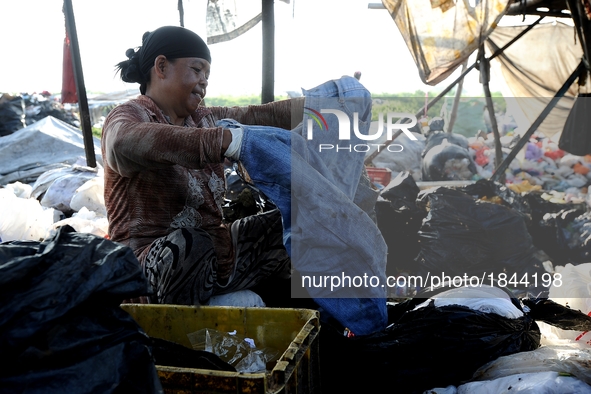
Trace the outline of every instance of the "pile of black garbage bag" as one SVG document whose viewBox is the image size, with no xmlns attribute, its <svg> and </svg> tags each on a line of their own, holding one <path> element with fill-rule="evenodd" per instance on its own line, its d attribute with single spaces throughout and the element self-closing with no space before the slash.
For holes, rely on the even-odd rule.
<svg viewBox="0 0 591 394">
<path fill-rule="evenodd" d="M 150 294 L 149 284 L 130 248 L 95 235 L 78 233 L 68 226 L 61 227 L 55 236 L 42 242 L 32 241 L 15 241 L 0 243 L 0 392 L 8 393 L 163 393 L 155 365 L 164 365 L 234 371 L 235 369 L 212 353 L 197 351 L 157 338 L 150 338 L 129 314 L 119 306 L 123 300 Z"/>
<path fill-rule="evenodd" d="M 417 269 L 415 259 L 420 250 L 420 245 L 418 232 L 427 213 L 416 205 L 416 200 L 420 190 L 410 173 L 401 171 L 380 194 L 380 198 L 376 203 L 375 208 L 378 226 L 388 247 L 387 266 L 387 275 L 394 276 L 404 273 L 412 273 Z"/>
<path fill-rule="evenodd" d="M 152 357 L 148 336 L 144 333 L 130 315 L 118 306 L 124 298 L 136 297 L 148 292 L 147 282 L 131 250 L 104 238 L 74 232 L 71 227 L 62 227 L 54 238 L 44 242 L 26 241 L 14 241 L 0 244 L 0 355 L 0 382 L 3 392 L 11 393 L 112 392 L 153 393 L 162 392 Z"/>
<path fill-rule="evenodd" d="M 503 205 L 475 199 L 461 191 L 442 187 L 423 191 L 417 197 L 417 205 L 424 207 L 428 213 L 418 233 L 421 246 L 417 259 L 417 272 L 425 277 L 429 274 L 439 276 L 463 276 L 483 278 L 490 284 L 502 279 L 503 286 L 509 286 L 522 293 L 528 291 L 535 295 L 544 290 L 541 280 L 545 271 L 542 261 L 537 257 L 532 238 L 527 227 L 527 219 L 521 212 Z"/>
<path fill-rule="evenodd" d="M 546 272 L 542 264 L 549 260 L 553 265 L 580 264 L 588 261 L 591 254 L 591 215 L 584 204 L 559 204 L 545 200 L 542 192 L 516 193 L 501 183 L 482 180 L 464 187 L 435 187 L 421 191 L 409 172 L 402 172 L 382 191 L 376 205 L 378 225 L 388 246 L 387 274 L 395 276 L 409 274 L 428 275 L 485 275 L 485 279 L 498 280 L 500 273 L 507 273 L 507 278 L 525 282 L 511 287 L 517 295 L 536 294 L 544 290 L 539 280 Z M 537 286 L 533 283 L 537 275 Z"/>
<path fill-rule="evenodd" d="M 403 302 L 389 306 L 389 326 L 381 332 L 363 337 L 344 337 L 342 329 L 327 324 L 323 325 L 320 334 L 320 354 L 322 387 L 324 392 L 354 393 L 367 392 L 388 392 L 416 394 L 438 387 L 456 386 L 469 381 L 480 367 L 491 361 L 503 356 L 537 349 L 540 345 L 540 333 L 536 320 L 546 322 L 562 329 L 583 331 L 591 329 L 591 317 L 556 303 L 546 298 L 516 299 L 508 289 L 503 288 L 511 297 L 511 302 L 524 314 L 520 318 L 509 318 L 493 313 L 483 312 L 459 305 L 435 306 L 432 299 L 426 307 L 414 308 L 450 287 L 443 287 L 426 290 Z"/>
<path fill-rule="evenodd" d="M 383 385 L 395 393 L 419 393 L 437 387 L 457 386 L 469 380 L 478 367 L 501 356 L 535 349 L 540 346 L 540 331 L 535 321 L 542 321 L 565 330 L 587 331 L 591 326 L 591 317 L 548 300 L 548 283 L 540 280 L 546 272 L 543 266 L 543 258 L 550 258 L 554 263 L 583 262 L 591 251 L 589 239 L 589 214 L 583 209 L 552 203 L 543 199 L 541 193 L 518 194 L 501 184 L 484 180 L 462 188 L 436 187 L 420 191 L 410 174 L 401 172 L 382 192 L 376 206 L 379 227 L 388 246 L 388 275 L 426 277 L 429 273 L 436 276 L 475 275 L 485 279 L 483 285 L 491 285 L 501 288 L 511 296 L 512 303 L 523 312 L 523 317 L 511 319 L 491 313 L 475 311 L 459 305 L 437 307 L 432 303 L 420 309 L 414 308 L 447 288 L 430 288 L 427 283 L 412 297 L 389 307 L 389 325 L 386 330 L 367 337 L 344 338 L 341 327 L 324 325 L 321 334 L 322 373 L 332 385 L 337 384 L 335 392 L 378 392 Z M 530 283 L 522 284 L 497 281 L 501 273 L 507 273 L 507 280 L 515 273 L 517 280 L 528 279 Z M 537 285 L 531 282 L 537 274 Z M 567 256 L 557 261 L 560 255 Z"/>
<path fill-rule="evenodd" d="M 76 115 L 71 111 L 66 110 L 60 103 L 51 99 L 49 94 L 31 95 L 27 94 L 23 94 L 19 96 L 12 96 L 5 94 L 0 96 L 0 137 L 9 135 L 48 116 L 59 119 L 75 127 L 80 127 L 80 122 Z"/>
<path fill-rule="evenodd" d="M 519 194 L 514 192 L 506 186 L 497 182 L 493 182 L 486 180 L 480 180 L 474 184 L 464 187 L 462 191 L 476 198 L 493 198 L 497 197 L 501 199 L 501 203 L 523 214 L 526 221 L 527 228 L 532 240 L 534 247 L 542 251 L 553 264 L 564 266 L 568 264 L 576 265 L 588 262 L 591 255 L 591 214 L 588 210 L 586 203 L 555 203 L 543 198 L 544 191 L 535 191 Z"/>
<path fill-rule="evenodd" d="M 479 190 L 464 190 L 441 187 L 420 190 L 409 172 L 402 172 L 381 193 L 381 198 L 376 204 L 378 225 L 388 246 L 388 260 L 387 271 L 388 275 L 417 274 L 426 279 L 428 275 L 451 276 L 475 275 L 480 277 L 484 274 L 486 278 L 498 279 L 498 274 L 503 272 L 514 273 L 519 280 L 526 274 L 532 276 L 537 273 L 540 278 L 544 271 L 530 232 L 531 220 L 531 207 L 524 201 L 521 208 L 516 210 L 501 198 L 501 203 L 480 200 L 483 196 L 499 196 L 492 183 L 479 186 Z M 522 286 L 522 291 L 536 291 L 529 286 Z"/>
</svg>

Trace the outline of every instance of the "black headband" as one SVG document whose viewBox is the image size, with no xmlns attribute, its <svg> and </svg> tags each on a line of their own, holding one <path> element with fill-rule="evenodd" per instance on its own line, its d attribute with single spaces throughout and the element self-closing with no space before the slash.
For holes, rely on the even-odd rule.
<svg viewBox="0 0 591 394">
<path fill-rule="evenodd" d="M 155 57 L 163 55 L 170 59 L 190 57 L 195 57 L 204 59 L 211 63 L 211 58 L 209 49 L 204 41 L 195 33 L 183 27 L 171 26 L 163 26 L 144 36 L 142 47 L 139 51 L 139 58 L 140 70 L 143 75 L 147 75 L 154 64 Z"/>
</svg>

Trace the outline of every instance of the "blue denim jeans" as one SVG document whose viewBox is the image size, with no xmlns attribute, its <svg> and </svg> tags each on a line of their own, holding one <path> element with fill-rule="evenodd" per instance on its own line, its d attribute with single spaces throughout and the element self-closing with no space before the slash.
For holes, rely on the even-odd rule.
<svg viewBox="0 0 591 394">
<path fill-rule="evenodd" d="M 382 330 L 387 324 L 385 273 L 387 248 L 384 240 L 374 221 L 363 208 L 362 200 L 373 194 L 369 182 L 360 182 L 365 152 L 360 147 L 364 142 L 353 130 L 354 124 L 361 135 L 368 134 L 371 117 L 371 98 L 369 92 L 353 77 L 344 77 L 325 83 L 311 90 L 304 90 L 305 108 L 303 121 L 292 131 L 271 127 L 240 125 L 243 129 L 240 159 L 256 186 L 277 205 L 282 215 L 284 230 L 284 242 L 292 261 L 293 267 L 302 275 L 304 287 L 321 308 L 321 313 L 332 317 L 358 335 L 366 335 Z M 350 140 L 339 140 L 343 125 L 334 113 L 321 110 L 337 110 L 348 115 Z M 234 120 L 222 120 L 217 124 L 233 128 Z"/>
</svg>

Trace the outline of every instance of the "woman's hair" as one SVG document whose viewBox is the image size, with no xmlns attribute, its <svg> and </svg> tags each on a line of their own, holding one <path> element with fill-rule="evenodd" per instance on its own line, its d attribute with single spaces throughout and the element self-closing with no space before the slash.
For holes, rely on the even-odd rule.
<svg viewBox="0 0 591 394">
<path fill-rule="evenodd" d="M 128 59 L 118 63 L 115 68 L 120 74 L 121 79 L 125 82 L 132 83 L 140 83 L 140 93 L 145 95 L 147 83 L 150 81 L 150 74 L 144 75 L 141 71 L 139 57 L 140 46 L 136 48 L 128 48 L 125 53 Z M 141 41 L 144 42 L 151 32 L 145 32 Z"/>
<path fill-rule="evenodd" d="M 131 48 L 126 51 L 126 55 L 128 59 L 121 62 L 116 65 L 116 70 L 120 72 L 121 79 L 125 82 L 136 83 L 140 83 L 140 90 L 141 94 L 145 94 L 148 82 L 150 81 L 150 70 L 153 66 L 155 58 L 160 55 L 164 55 L 170 60 L 185 57 L 196 57 L 204 59 L 211 63 L 211 58 L 209 50 L 205 42 L 195 33 L 182 27 L 172 26 L 164 26 L 152 32 L 145 32 L 142 38 L 142 46 L 137 48 Z"/>
</svg>

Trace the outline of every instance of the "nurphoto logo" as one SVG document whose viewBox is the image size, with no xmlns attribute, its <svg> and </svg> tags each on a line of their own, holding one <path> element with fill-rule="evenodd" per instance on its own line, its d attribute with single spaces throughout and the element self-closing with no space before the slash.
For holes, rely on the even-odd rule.
<svg viewBox="0 0 591 394">
<path fill-rule="evenodd" d="M 386 124 L 386 137 L 388 141 L 392 140 L 395 131 L 399 130 L 412 140 L 418 140 L 409 129 L 415 126 L 418 122 L 415 115 L 406 113 L 388 112 L 386 116 L 381 112 L 378 117 L 377 130 L 369 130 L 368 135 L 362 134 L 359 130 L 359 113 L 353 112 L 353 132 L 357 140 L 368 141 L 374 141 L 378 140 L 382 137 L 384 130 L 384 124 Z M 345 142 L 351 140 L 351 119 L 345 112 L 334 109 L 321 109 L 320 112 L 305 106 L 305 114 L 310 115 L 306 125 L 307 137 L 308 140 L 312 140 L 314 132 L 314 123 L 316 123 L 322 132 L 328 132 L 329 128 L 328 123 L 322 114 L 331 114 L 336 116 L 338 120 L 338 139 Z M 377 147 L 378 151 L 385 146 L 387 151 L 392 152 L 400 152 L 404 149 L 402 145 L 398 144 L 391 144 L 387 145 L 382 143 L 366 143 L 343 145 L 325 144 L 321 143 L 318 148 L 319 152 L 330 150 L 354 152 L 367 152 L 373 147 Z"/>
</svg>

